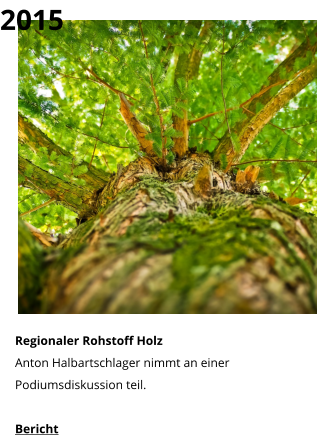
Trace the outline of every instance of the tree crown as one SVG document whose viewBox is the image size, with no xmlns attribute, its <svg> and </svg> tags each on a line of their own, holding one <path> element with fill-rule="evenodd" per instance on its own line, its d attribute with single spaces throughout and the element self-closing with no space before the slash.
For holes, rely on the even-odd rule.
<svg viewBox="0 0 320 445">
<path fill-rule="evenodd" d="M 48 196 L 54 199 L 44 186 L 46 179 L 34 187 L 32 169 L 36 165 L 56 180 L 68 184 L 71 194 L 76 193 L 72 187 L 100 189 L 110 174 L 117 172 L 118 164 L 126 165 L 139 156 L 156 156 L 170 166 L 176 157 L 175 142 L 183 136 L 177 121 L 187 119 L 189 149 L 209 152 L 221 168 L 236 172 L 251 164 L 260 166 L 259 179 L 265 189 L 284 198 L 292 197 L 311 200 L 300 205 L 315 214 L 316 196 L 316 129 L 316 85 L 314 77 L 281 107 L 263 127 L 243 152 L 243 128 L 286 88 L 290 88 L 304 72 L 315 64 L 316 33 L 314 21 L 170 21 L 65 21 L 61 31 L 50 31 L 46 22 L 44 31 L 37 31 L 38 22 L 34 22 L 28 31 L 19 31 L 19 128 L 21 135 L 18 153 L 24 161 L 23 171 L 19 167 L 19 213 L 22 214 L 48 201 Z M 73 207 L 52 204 L 26 214 L 25 219 L 37 227 L 64 233 L 75 226 L 76 214 Z M 135 135 L 119 112 L 120 104 L 124 104 L 145 130 L 144 143 Z M 152 147 L 150 152 L 144 144 Z"/>
</svg>

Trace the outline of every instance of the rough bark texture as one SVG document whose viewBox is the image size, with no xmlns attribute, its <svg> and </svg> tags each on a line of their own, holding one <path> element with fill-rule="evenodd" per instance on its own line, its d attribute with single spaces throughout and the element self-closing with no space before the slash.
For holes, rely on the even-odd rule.
<svg viewBox="0 0 320 445">
<path fill-rule="evenodd" d="M 245 194 L 237 192 L 236 179 L 216 169 L 207 155 L 191 155 L 178 163 L 172 175 L 164 180 L 155 169 L 143 175 L 138 162 L 122 174 L 122 190 L 102 208 L 98 216 L 80 225 L 54 252 L 41 278 L 43 284 L 39 293 L 38 311 L 53 313 L 313 313 L 316 309 L 315 285 L 316 263 L 315 218 L 282 202 L 273 200 L 261 194 L 256 186 L 251 185 Z"/>
</svg>

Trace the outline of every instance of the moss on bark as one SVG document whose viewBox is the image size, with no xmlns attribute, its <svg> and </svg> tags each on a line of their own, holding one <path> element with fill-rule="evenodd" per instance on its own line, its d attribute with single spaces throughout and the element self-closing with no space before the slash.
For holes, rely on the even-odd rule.
<svg viewBox="0 0 320 445">
<path fill-rule="evenodd" d="M 39 247 L 19 222 L 19 311 L 58 313 L 314 313 L 316 309 L 316 243 L 315 218 L 285 204 L 262 195 L 258 185 L 244 182 L 237 188 L 236 178 L 217 169 L 222 154 L 226 154 L 230 165 L 241 157 L 253 139 L 279 110 L 315 77 L 315 66 L 304 67 L 293 79 L 295 62 L 300 57 L 309 63 L 308 52 L 314 54 L 316 48 L 315 35 L 309 38 L 276 68 L 260 91 L 249 100 L 244 118 L 231 129 L 239 136 L 241 148 L 235 155 L 229 131 L 220 140 L 213 154 L 215 163 L 205 154 L 190 153 L 188 145 L 189 126 L 186 95 L 178 85 L 197 76 L 202 54 L 202 45 L 209 41 L 211 24 L 207 21 L 201 30 L 201 21 L 189 21 L 184 33 L 196 36 L 188 54 L 180 50 L 173 80 L 180 93 L 174 105 L 184 111 L 173 117 L 173 127 L 180 132 L 180 137 L 173 138 L 173 152 L 177 155 L 172 164 L 164 166 L 145 137 L 148 131 L 132 112 L 130 104 L 122 93 L 105 82 L 91 69 L 82 64 L 83 69 L 90 72 L 98 82 L 120 96 L 122 116 L 146 156 L 139 158 L 112 176 L 82 161 L 87 171 L 78 177 L 85 180 L 86 186 L 78 186 L 55 177 L 19 156 L 19 170 L 25 179 L 24 185 L 46 194 L 78 213 L 80 224 L 53 254 Z M 31 123 L 19 116 L 19 142 L 37 153 L 42 146 L 50 153 L 71 157 L 70 153 L 57 145 Z M 162 119 L 155 89 L 151 78 L 158 118 Z M 291 83 L 282 89 L 285 79 Z"/>
<path fill-rule="evenodd" d="M 42 310 L 53 313 L 313 313 L 316 309 L 315 282 L 316 270 L 315 218 L 284 203 L 262 196 L 249 196 L 232 191 L 215 189 L 207 198 L 181 201 L 182 190 L 190 190 L 190 184 L 163 182 L 154 178 L 146 178 L 130 190 L 122 193 L 96 218 L 79 226 L 64 244 L 64 250 L 48 268 L 48 274 L 41 294 Z"/>
</svg>

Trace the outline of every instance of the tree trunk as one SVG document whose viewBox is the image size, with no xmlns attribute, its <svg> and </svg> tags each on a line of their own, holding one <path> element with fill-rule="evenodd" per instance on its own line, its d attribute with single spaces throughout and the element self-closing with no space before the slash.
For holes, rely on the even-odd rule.
<svg viewBox="0 0 320 445">
<path fill-rule="evenodd" d="M 232 174 L 221 172 L 207 155 L 188 152 L 187 156 L 176 162 L 170 172 L 163 173 L 146 157 L 132 163 L 119 175 L 115 175 L 97 197 L 95 207 L 98 213 L 92 218 L 81 224 L 56 248 L 40 249 L 25 227 L 20 224 L 19 282 L 19 312 L 60 313 L 314 313 L 316 309 L 316 218 L 280 200 L 274 200 L 260 192 L 258 185 L 249 181 L 239 183 Z"/>
</svg>

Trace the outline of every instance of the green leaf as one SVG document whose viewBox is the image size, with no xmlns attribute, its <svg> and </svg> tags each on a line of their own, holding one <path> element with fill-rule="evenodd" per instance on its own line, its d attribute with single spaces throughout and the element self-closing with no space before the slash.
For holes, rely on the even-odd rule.
<svg viewBox="0 0 320 445">
<path fill-rule="evenodd" d="M 239 153 L 241 149 L 241 144 L 239 138 L 239 136 L 234 132 L 232 132 L 230 136 L 230 139 L 231 137 L 233 147 L 236 153 Z"/>
<path fill-rule="evenodd" d="M 222 154 L 220 158 L 221 168 L 223 170 L 225 170 L 227 166 L 227 156 L 224 154 Z"/>
<path fill-rule="evenodd" d="M 268 159 L 274 158 L 278 152 L 280 147 L 282 143 L 283 138 L 281 136 L 274 146 L 268 155 L 267 154 Z"/>
<path fill-rule="evenodd" d="M 87 172 L 88 170 L 87 166 L 83 165 L 76 167 L 73 171 L 74 176 L 79 176 Z"/>
<path fill-rule="evenodd" d="M 299 156 L 299 159 L 304 160 L 308 159 L 307 158 L 315 147 L 316 147 L 316 140 L 310 139 L 305 145 L 305 146 Z"/>
<path fill-rule="evenodd" d="M 25 181 L 25 177 L 23 175 L 19 174 L 18 175 L 18 184 L 20 184 Z"/>
<path fill-rule="evenodd" d="M 169 165 L 174 161 L 175 157 L 173 152 L 171 151 L 170 150 L 166 156 L 167 161 Z"/>
<path fill-rule="evenodd" d="M 183 118 L 184 117 L 184 113 L 183 110 L 179 109 L 181 108 L 173 107 L 172 110 L 173 114 L 179 117 L 179 118 Z"/>
</svg>

